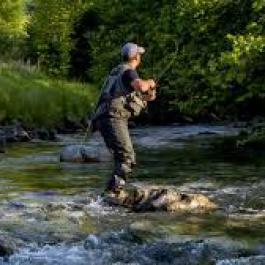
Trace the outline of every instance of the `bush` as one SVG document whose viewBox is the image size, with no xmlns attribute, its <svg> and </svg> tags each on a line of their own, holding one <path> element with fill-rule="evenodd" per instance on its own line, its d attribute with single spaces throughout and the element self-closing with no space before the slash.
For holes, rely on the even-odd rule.
<svg viewBox="0 0 265 265">
<path fill-rule="evenodd" d="M 31 22 L 28 30 L 29 36 L 28 44 L 30 48 L 28 52 L 29 57 L 34 60 L 48 73 L 57 76 L 66 76 L 69 74 L 70 64 L 70 54 L 73 49 L 75 44 L 71 37 L 73 33 L 75 23 L 82 12 L 86 8 L 90 1 L 55 0 L 33 0 L 33 9 Z"/>
<path fill-rule="evenodd" d="M 26 26 L 28 22 L 28 17 L 25 11 L 25 0 L 1 0 L 0 5 L 0 51 L 1 57 L 8 57 L 17 58 L 22 56 L 22 52 L 26 36 Z"/>
<path fill-rule="evenodd" d="M 119 51 L 122 44 L 128 41 L 134 41 L 147 47 L 147 53 L 144 58 L 142 76 L 159 76 L 175 56 L 171 67 L 160 81 L 160 95 L 157 108 L 165 114 L 169 110 L 175 110 L 191 116 L 215 115 L 225 118 L 252 117 L 257 114 L 265 114 L 263 105 L 265 94 L 264 72 L 265 68 L 265 6 L 264 1 L 234 0 L 161 0 L 157 1 L 145 0 L 136 0 L 133 5 L 125 0 L 117 1 L 113 0 L 107 1 L 98 1 L 99 12 L 106 19 L 90 40 L 94 62 L 89 74 L 98 82 L 119 60 Z"/>
<path fill-rule="evenodd" d="M 147 48 L 147 52 L 144 57 L 143 66 L 140 70 L 143 77 L 151 77 L 158 78 L 169 65 L 168 70 L 161 79 L 158 99 L 151 109 L 156 120 L 174 119 L 175 114 L 182 114 L 199 118 L 206 117 L 212 117 L 224 119 L 250 119 L 257 115 L 264 115 L 265 84 L 264 80 L 265 64 L 265 0 L 159 0 L 155 1 L 147 0 L 134 0 L 133 3 L 123 0 L 84 0 L 80 1 L 64 0 L 26 0 L 30 18 L 27 33 L 29 38 L 19 40 L 14 53 L 26 50 L 28 54 L 22 59 L 30 59 L 48 73 L 60 77 L 69 77 L 92 81 L 98 85 L 113 66 L 120 62 L 120 48 L 126 42 L 131 41 L 139 43 Z M 14 3 L 14 12 L 8 12 L 11 6 L 0 5 L 0 16 L 7 18 L 11 17 L 14 21 L 16 9 L 19 15 L 20 26 L 3 30 L 11 34 L 13 30 L 21 32 L 21 24 L 24 32 L 25 16 L 22 11 L 23 0 L 8 1 L 4 3 Z M 1 33 L 1 26 L 4 25 L 0 19 L 0 51 L 12 46 Z M 7 25 L 16 25 L 11 23 Z"/>
<path fill-rule="evenodd" d="M 265 125 L 264 123 L 257 126 L 257 125 L 247 132 L 246 135 L 241 136 L 241 140 L 240 138 L 237 142 L 237 146 L 240 147 L 249 148 L 247 147 L 252 147 L 256 149 L 264 149 L 265 145 Z"/>
<path fill-rule="evenodd" d="M 29 128 L 37 127 L 56 128 L 63 126 L 65 121 L 80 121 L 86 118 L 89 112 L 92 110 L 97 93 L 93 86 L 76 82 L 70 82 L 63 80 L 52 79 L 48 77 L 34 68 L 19 64 L 9 64 L 1 63 L 0 68 L 0 123 L 19 121 L 25 126 Z"/>
</svg>

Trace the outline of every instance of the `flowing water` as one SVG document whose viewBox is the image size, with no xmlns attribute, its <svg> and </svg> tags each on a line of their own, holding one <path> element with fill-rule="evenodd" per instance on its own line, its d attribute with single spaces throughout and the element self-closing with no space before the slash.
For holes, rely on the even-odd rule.
<svg viewBox="0 0 265 265">
<path fill-rule="evenodd" d="M 38 142 L 14 144 L 0 157 L 0 232 L 22 242 L 20 249 L 8 259 L 0 260 L 0 264 L 24 265 L 65 264 L 73 265 L 92 264 L 216 264 L 220 265 L 235 264 L 265 264 L 265 180 L 265 153 L 235 151 L 222 145 L 224 138 L 236 135 L 239 130 L 231 126 L 214 126 L 198 125 L 192 126 L 148 127 L 133 130 L 132 133 L 137 151 L 138 167 L 132 181 L 173 186 L 184 192 L 199 192 L 207 195 L 219 205 L 218 211 L 205 214 L 199 213 L 189 214 L 152 212 L 154 213 L 134 213 L 122 208 L 105 206 L 99 196 L 112 167 L 111 161 L 95 164 L 81 164 L 59 163 L 58 154 L 63 147 L 70 144 L 79 144 L 83 141 L 84 135 L 60 136 L 57 142 Z M 99 136 L 95 136 L 87 142 L 97 152 L 105 147 Z"/>
</svg>

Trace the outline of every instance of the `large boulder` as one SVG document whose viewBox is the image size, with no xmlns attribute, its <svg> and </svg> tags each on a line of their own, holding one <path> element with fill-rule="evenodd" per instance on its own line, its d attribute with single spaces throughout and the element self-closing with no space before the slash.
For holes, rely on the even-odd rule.
<svg viewBox="0 0 265 265">
<path fill-rule="evenodd" d="M 168 188 L 147 186 L 143 186 L 129 185 L 118 194 L 108 193 L 104 195 L 104 201 L 110 204 L 122 206 L 130 208 L 134 211 L 167 211 L 171 212 L 184 211 L 204 211 L 211 210 L 217 208 L 216 204 L 211 201 L 207 196 L 200 194 L 186 194 L 179 192 L 172 188 Z"/>
<path fill-rule="evenodd" d="M 103 160 L 102 156 L 99 151 L 96 151 L 95 148 L 89 147 L 91 146 L 79 145 L 69 145 L 71 146 L 67 146 L 61 151 L 60 156 L 60 161 L 63 162 L 70 162 L 85 163 L 83 162 L 90 163 L 100 162 Z"/>
</svg>

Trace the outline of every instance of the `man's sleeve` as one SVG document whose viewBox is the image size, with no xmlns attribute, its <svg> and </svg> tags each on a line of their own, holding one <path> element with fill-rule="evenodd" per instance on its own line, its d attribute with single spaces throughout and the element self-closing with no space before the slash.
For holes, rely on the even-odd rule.
<svg viewBox="0 0 265 265">
<path fill-rule="evenodd" d="M 138 75 L 137 71 L 129 69 L 130 70 L 126 70 L 123 74 L 122 77 L 122 81 L 125 87 L 130 88 L 133 92 L 134 88 L 131 85 L 132 81 L 136 80 L 134 79 L 139 79 L 139 75 Z"/>
</svg>

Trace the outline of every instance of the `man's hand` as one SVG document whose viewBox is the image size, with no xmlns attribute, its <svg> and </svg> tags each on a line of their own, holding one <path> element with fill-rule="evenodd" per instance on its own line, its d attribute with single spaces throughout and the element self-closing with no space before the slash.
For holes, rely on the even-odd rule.
<svg viewBox="0 0 265 265">
<path fill-rule="evenodd" d="M 150 90 L 144 94 L 143 95 L 143 100 L 146 101 L 154 101 L 156 98 L 156 91 L 157 90 L 154 89 Z"/>
<path fill-rule="evenodd" d="M 131 84 L 134 89 L 140 91 L 144 93 L 150 90 L 154 90 L 157 86 L 154 80 L 152 79 L 145 80 L 139 79 L 135 79 Z"/>
<path fill-rule="evenodd" d="M 151 90 L 155 89 L 157 86 L 156 82 L 152 79 L 150 79 L 148 80 L 149 84 Z"/>
</svg>

